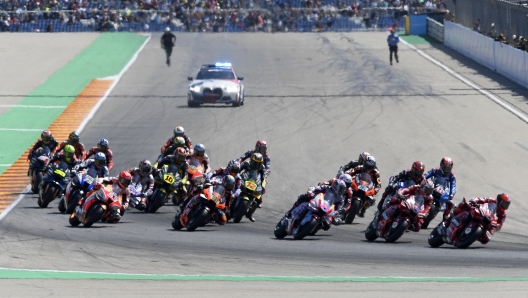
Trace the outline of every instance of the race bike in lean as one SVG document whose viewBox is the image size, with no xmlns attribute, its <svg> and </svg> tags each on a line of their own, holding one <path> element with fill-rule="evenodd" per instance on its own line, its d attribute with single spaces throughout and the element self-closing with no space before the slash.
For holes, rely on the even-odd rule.
<svg viewBox="0 0 528 298">
<path fill-rule="evenodd" d="M 51 156 L 51 151 L 48 146 L 42 146 L 36 150 L 31 159 L 28 174 L 31 180 L 31 188 L 32 192 L 36 194 L 39 193 L 39 186 L 42 181 L 44 171 L 50 160 Z"/>
<path fill-rule="evenodd" d="M 451 219 L 448 227 L 445 226 L 443 221 L 435 228 L 431 232 L 428 239 L 428 242 L 431 247 L 438 247 L 446 243 L 454 246 L 458 248 L 466 248 L 473 244 L 474 242 L 479 240 L 481 236 L 487 233 L 493 234 L 497 231 L 497 226 L 494 214 L 496 204 L 485 203 L 480 205 L 472 206 L 469 211 L 463 211 Z"/>
<path fill-rule="evenodd" d="M 171 165 L 165 166 L 154 174 L 154 181 L 155 183 L 154 190 L 151 196 L 147 197 L 148 201 L 145 211 L 151 213 L 155 212 L 162 206 L 172 198 L 178 195 L 178 190 L 182 179 L 181 178 L 178 172 L 179 169 L 176 165 L 170 164 Z"/>
<path fill-rule="evenodd" d="M 403 200 L 398 204 L 390 206 L 383 212 L 380 221 L 377 220 L 378 215 L 377 211 L 374 220 L 369 225 L 365 231 L 365 238 L 369 241 L 374 241 L 379 237 L 384 238 L 386 242 L 392 243 L 398 240 L 403 234 L 403 233 L 416 224 L 413 219 L 423 210 L 424 199 L 423 196 L 412 196 L 407 199 Z"/>
<path fill-rule="evenodd" d="M 425 218 L 423 223 L 422 228 L 428 228 L 430 223 L 437 215 L 440 211 L 446 208 L 445 203 L 450 200 L 449 195 L 449 191 L 448 182 L 446 179 L 439 177 L 435 177 L 430 179 L 432 179 L 435 187 L 432 194 L 433 198 L 433 202 L 430 208 L 429 215 Z"/>
<path fill-rule="evenodd" d="M 325 195 L 321 193 L 311 200 L 301 204 L 291 211 L 291 218 L 282 217 L 275 227 L 274 232 L 275 238 L 282 239 L 291 234 L 295 240 L 300 240 L 309 235 L 314 235 L 320 228 L 325 226 L 330 227 L 331 217 L 334 214 L 332 205 L 325 199 Z"/>
<path fill-rule="evenodd" d="M 93 188 L 94 178 L 86 174 L 86 171 L 80 171 L 78 172 L 72 172 L 71 178 L 69 182 L 66 187 L 65 194 L 61 199 L 58 206 L 58 210 L 63 213 L 71 214 L 75 209 L 81 199 Z"/>
<path fill-rule="evenodd" d="M 233 199 L 230 205 L 230 213 L 235 223 L 239 223 L 244 216 L 250 211 L 254 212 L 258 206 L 258 201 L 262 194 L 263 185 L 265 188 L 266 180 L 262 181 L 261 177 L 259 174 L 258 170 L 252 169 L 248 169 L 250 170 L 244 171 L 240 174 L 242 180 L 241 185 L 241 191 L 240 195 Z"/>
<path fill-rule="evenodd" d="M 108 222 L 114 222 L 117 220 L 112 216 L 121 209 L 122 205 L 120 199 L 115 192 L 106 187 L 102 187 L 98 190 L 93 192 L 86 198 L 81 206 L 77 206 L 74 212 L 70 215 L 69 222 L 71 226 L 77 226 L 82 223 L 84 227 L 90 227 L 95 223 L 101 220 Z"/>
<path fill-rule="evenodd" d="M 46 174 L 43 178 L 40 188 L 38 203 L 39 207 L 43 208 L 47 208 L 48 204 L 52 201 L 59 197 L 61 197 L 67 184 L 69 180 L 69 171 L 68 166 L 65 162 L 61 161 L 56 164 L 49 165 L 46 169 Z"/>
<path fill-rule="evenodd" d="M 365 206 L 371 197 L 373 198 L 376 194 L 373 182 L 371 176 L 367 173 L 359 173 L 353 177 L 351 187 L 353 192 L 351 198 L 346 200 L 343 206 L 344 211 L 341 216 L 346 224 L 351 224 L 354 220 L 360 209 Z"/>
</svg>

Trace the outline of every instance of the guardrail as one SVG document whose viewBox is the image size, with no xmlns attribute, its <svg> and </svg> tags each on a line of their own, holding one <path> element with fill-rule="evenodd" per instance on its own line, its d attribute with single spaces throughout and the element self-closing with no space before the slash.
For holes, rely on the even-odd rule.
<svg viewBox="0 0 528 298">
<path fill-rule="evenodd" d="M 427 34 L 437 40 L 441 42 L 444 42 L 444 25 L 431 18 L 427 18 Z"/>
<path fill-rule="evenodd" d="M 445 20 L 444 25 L 445 30 L 444 41 L 445 45 L 457 51 L 483 65 L 528 88 L 528 53 L 504 44 L 457 24 Z"/>
</svg>

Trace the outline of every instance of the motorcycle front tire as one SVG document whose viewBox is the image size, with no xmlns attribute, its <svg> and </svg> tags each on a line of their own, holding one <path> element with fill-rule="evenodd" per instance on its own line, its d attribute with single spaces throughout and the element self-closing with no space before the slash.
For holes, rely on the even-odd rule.
<svg viewBox="0 0 528 298">
<path fill-rule="evenodd" d="M 59 202 L 58 207 L 59 212 L 64 214 L 66 212 L 65 201 L 63 197 Z"/>
<path fill-rule="evenodd" d="M 165 199 L 166 194 L 162 192 L 158 189 L 156 189 L 152 195 L 150 199 L 150 201 L 146 209 L 145 210 L 149 213 L 154 213 L 160 208 L 163 203 Z"/>
<path fill-rule="evenodd" d="M 351 206 L 345 218 L 345 223 L 347 224 L 351 224 L 354 220 L 356 215 L 358 214 L 360 206 L 360 201 L 358 200 L 354 200 L 351 204 Z"/>
<path fill-rule="evenodd" d="M 240 198 L 237 205 L 236 210 L 236 212 L 233 221 L 236 223 L 240 223 L 240 222 L 244 215 L 245 216 L 248 210 L 249 202 L 249 201 L 242 198 Z"/>
<path fill-rule="evenodd" d="M 96 222 L 102 219 L 103 215 L 104 215 L 105 211 L 101 205 L 97 205 L 89 210 L 86 215 L 86 219 L 83 225 L 85 227 L 90 227 Z"/>
<path fill-rule="evenodd" d="M 366 240 L 371 241 L 373 241 L 377 239 L 378 237 L 376 233 L 376 227 L 374 227 L 374 221 L 372 221 L 369 225 L 365 231 L 365 236 Z"/>
<path fill-rule="evenodd" d="M 74 212 L 70 215 L 69 222 L 71 226 L 77 226 L 81 223 L 77 217 L 76 213 Z"/>
<path fill-rule="evenodd" d="M 283 222 L 284 218 L 281 218 L 281 219 L 274 229 L 274 234 L 277 239 L 282 239 L 286 237 L 287 235 L 286 227 L 283 224 Z"/>
<path fill-rule="evenodd" d="M 439 247 L 444 244 L 443 237 L 443 235 L 439 233 L 437 229 L 439 227 L 437 227 L 433 229 L 428 238 L 428 244 L 432 247 L 434 248 Z M 439 226 L 443 224 L 442 221 Z"/>
<path fill-rule="evenodd" d="M 33 176 L 31 189 L 33 193 L 38 194 L 39 192 L 39 186 L 42 180 L 42 172 L 40 171 L 35 171 L 34 169 L 33 174 Z"/>
<path fill-rule="evenodd" d="M 70 196 L 70 199 L 66 208 L 66 213 L 70 214 L 74 212 L 76 207 L 78 204 L 78 203 L 82 198 L 82 196 L 79 191 L 75 190 Z"/>
<path fill-rule="evenodd" d="M 424 223 L 422 224 L 421 229 L 427 229 L 430 222 L 434 219 L 438 212 L 437 206 L 434 202 L 433 204 L 431 204 L 428 216 L 424 219 Z"/>
<path fill-rule="evenodd" d="M 310 234 L 310 233 L 315 227 L 318 223 L 316 219 L 314 218 L 313 217 L 310 221 L 297 229 L 297 234 L 296 232 L 293 236 L 295 240 L 301 240 L 305 237 Z"/>
<path fill-rule="evenodd" d="M 458 248 L 466 248 L 468 247 L 476 241 L 483 233 L 484 232 L 480 226 L 476 226 L 474 227 L 473 227 L 470 233 L 466 235 L 461 236 L 455 246 Z"/>
<path fill-rule="evenodd" d="M 388 234 L 385 238 L 386 242 L 391 243 L 392 243 L 398 240 L 403 234 L 406 231 L 409 224 L 409 222 L 405 220 L 402 220 L 397 226 L 396 228 L 391 228 L 391 229 Z"/>
<path fill-rule="evenodd" d="M 47 192 L 43 194 L 42 204 L 39 206 L 42 208 L 47 208 L 49 203 L 55 199 L 55 194 L 57 186 L 52 184 L 47 188 Z"/>
<path fill-rule="evenodd" d="M 204 224 L 205 224 L 210 215 L 209 211 L 205 208 L 198 212 L 197 212 L 194 218 L 189 220 L 188 224 L 187 225 L 187 231 L 193 231 Z"/>
</svg>

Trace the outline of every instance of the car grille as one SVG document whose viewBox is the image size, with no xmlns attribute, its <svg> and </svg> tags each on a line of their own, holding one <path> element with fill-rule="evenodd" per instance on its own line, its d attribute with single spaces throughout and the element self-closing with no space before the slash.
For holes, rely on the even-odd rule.
<svg viewBox="0 0 528 298">
<path fill-rule="evenodd" d="M 221 88 L 214 88 L 212 91 L 211 88 L 204 88 L 203 92 L 203 96 L 206 97 L 212 97 L 217 100 L 221 99 L 223 94 Z"/>
</svg>

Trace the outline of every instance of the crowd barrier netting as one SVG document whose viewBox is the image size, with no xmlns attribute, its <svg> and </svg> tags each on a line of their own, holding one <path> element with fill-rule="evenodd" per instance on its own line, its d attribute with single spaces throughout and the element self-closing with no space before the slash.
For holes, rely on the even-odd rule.
<svg viewBox="0 0 528 298">
<path fill-rule="evenodd" d="M 445 30 L 444 37 L 444 44 L 468 57 L 493 70 L 528 88 L 527 74 L 528 76 L 528 53 L 497 41 L 489 37 L 485 36 L 465 27 L 445 20 L 444 25 Z"/>
</svg>

